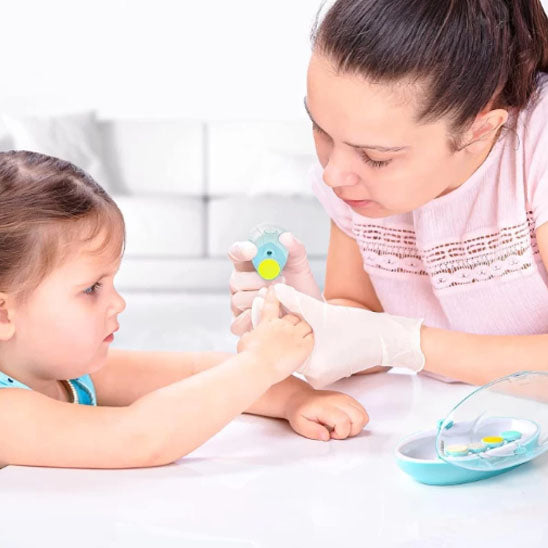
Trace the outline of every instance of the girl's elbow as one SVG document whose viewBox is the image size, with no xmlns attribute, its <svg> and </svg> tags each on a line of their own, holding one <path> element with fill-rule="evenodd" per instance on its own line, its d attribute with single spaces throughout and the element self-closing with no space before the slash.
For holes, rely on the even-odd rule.
<svg viewBox="0 0 548 548">
<path fill-rule="evenodd" d="M 133 446 L 138 448 L 135 455 L 137 462 L 137 467 L 157 467 L 171 464 L 190 453 L 192 448 L 177 447 L 172 438 L 166 432 L 166 436 L 156 433 L 152 435 L 146 433 L 137 435 Z"/>
<path fill-rule="evenodd" d="M 185 443 L 179 439 L 180 434 L 172 429 L 167 425 L 163 426 L 157 424 L 150 415 L 134 404 L 128 408 L 128 416 L 129 424 L 126 430 L 129 434 L 121 445 L 122 451 L 132 451 L 131 459 L 136 467 L 153 467 L 171 464 L 190 453 L 194 448 L 191 444 Z"/>
</svg>

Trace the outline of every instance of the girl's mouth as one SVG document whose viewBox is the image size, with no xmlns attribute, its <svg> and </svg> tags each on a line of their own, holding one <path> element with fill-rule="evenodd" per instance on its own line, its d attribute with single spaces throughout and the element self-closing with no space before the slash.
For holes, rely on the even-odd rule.
<svg viewBox="0 0 548 548">
<path fill-rule="evenodd" d="M 116 327 L 116 329 L 110 334 L 106 337 L 105 336 L 104 342 L 108 342 L 109 343 L 113 341 L 114 339 L 114 332 L 116 332 L 119 328 L 120 327 Z"/>
</svg>

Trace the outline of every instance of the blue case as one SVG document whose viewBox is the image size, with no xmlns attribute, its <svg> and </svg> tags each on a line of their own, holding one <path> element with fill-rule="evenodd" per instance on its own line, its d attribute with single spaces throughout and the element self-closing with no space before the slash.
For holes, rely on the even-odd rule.
<svg viewBox="0 0 548 548">
<path fill-rule="evenodd" d="M 438 428 L 416 433 L 402 440 L 395 451 L 397 463 L 402 470 L 419 482 L 432 485 L 451 485 L 481 480 L 507 472 L 533 459 L 548 450 L 548 372 L 524 371 L 498 379 L 475 390 L 455 406 L 444 420 L 439 421 Z"/>
</svg>

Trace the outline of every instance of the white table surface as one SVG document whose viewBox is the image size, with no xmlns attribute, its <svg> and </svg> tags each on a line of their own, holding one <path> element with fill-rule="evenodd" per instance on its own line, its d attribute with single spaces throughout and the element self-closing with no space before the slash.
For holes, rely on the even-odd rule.
<svg viewBox="0 0 548 548">
<path fill-rule="evenodd" d="M 370 424 L 358 438 L 325 443 L 304 439 L 292 432 L 286 422 L 243 415 L 191 455 L 170 466 L 151 469 L 116 471 L 74 470 L 8 467 L 0 471 L 0 547 L 78 546 L 83 547 L 259 547 L 263 548 L 300 547 L 435 547 L 548 546 L 548 459 L 543 456 L 513 471 L 488 480 L 459 486 L 439 487 L 420 485 L 398 469 L 392 452 L 401 437 L 418 430 L 430 428 L 472 389 L 462 384 L 448 385 L 429 378 L 394 374 L 349 378 L 334 385 L 363 401 L 371 416 Z"/>
</svg>

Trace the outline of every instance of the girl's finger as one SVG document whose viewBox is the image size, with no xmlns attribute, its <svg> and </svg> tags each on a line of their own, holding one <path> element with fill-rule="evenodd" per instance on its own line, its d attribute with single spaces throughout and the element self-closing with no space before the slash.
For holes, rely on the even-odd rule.
<svg viewBox="0 0 548 548">
<path fill-rule="evenodd" d="M 312 333 L 313 331 L 312 327 L 306 322 L 301 320 L 297 325 L 297 328 L 300 335 L 304 337 Z"/>
<path fill-rule="evenodd" d="M 262 307 L 262 312 L 260 318 L 260 322 L 267 320 L 275 319 L 279 318 L 280 312 L 280 304 L 271 286 L 267 292 L 264 298 L 264 303 Z M 256 300 L 261 299 L 259 296 Z"/>
<path fill-rule="evenodd" d="M 343 412 L 338 408 L 334 407 L 329 410 L 330 419 L 333 424 L 333 430 L 331 433 L 331 438 L 340 440 L 345 439 L 351 434 L 352 430 L 352 423 L 350 418 L 347 413 Z"/>
<path fill-rule="evenodd" d="M 361 410 L 353 405 L 349 405 L 344 407 L 344 409 L 339 408 L 342 412 L 346 414 L 350 420 L 351 426 L 349 436 L 356 436 L 361 432 L 368 421 L 368 416 L 365 410 Z"/>
<path fill-rule="evenodd" d="M 287 322 L 290 323 L 295 326 L 295 325 L 299 324 L 300 320 L 298 317 L 290 314 L 286 314 L 282 319 Z"/>
<path fill-rule="evenodd" d="M 302 416 L 297 418 L 292 425 L 296 432 L 305 437 L 311 439 L 326 441 L 330 441 L 330 432 L 324 425 Z"/>
<path fill-rule="evenodd" d="M 252 303 L 251 312 L 251 323 L 253 328 L 257 327 L 261 321 L 264 305 L 264 297 L 256 297 Z"/>
</svg>

